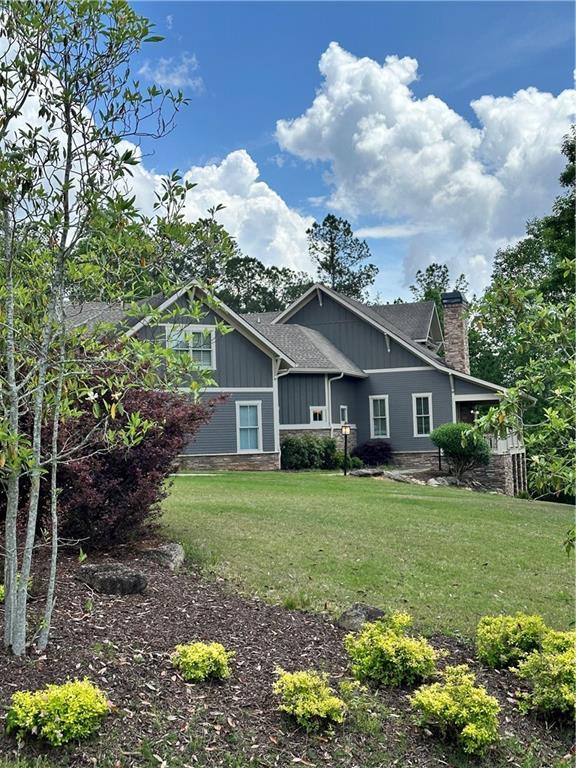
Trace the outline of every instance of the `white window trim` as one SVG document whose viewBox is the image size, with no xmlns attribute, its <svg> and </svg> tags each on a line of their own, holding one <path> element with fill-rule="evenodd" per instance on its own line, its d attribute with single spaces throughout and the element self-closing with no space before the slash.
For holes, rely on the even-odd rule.
<svg viewBox="0 0 576 768">
<path fill-rule="evenodd" d="M 434 428 L 433 423 L 433 406 L 432 393 L 428 392 L 426 393 L 412 393 L 412 403 L 413 425 L 413 436 L 416 438 L 429 437 Z M 419 434 L 417 430 L 416 398 L 428 398 L 429 404 L 429 432 L 425 434 Z"/>
<path fill-rule="evenodd" d="M 236 401 L 235 405 L 236 413 L 236 439 L 237 453 L 263 453 L 262 421 L 262 400 L 251 400 L 249 401 Z M 258 447 L 255 449 L 240 449 L 240 420 L 239 415 L 241 406 L 257 406 L 258 422 Z"/>
<path fill-rule="evenodd" d="M 389 394 L 382 394 L 380 395 L 369 395 L 370 419 L 370 435 L 371 439 L 389 439 L 390 437 L 389 401 Z M 385 401 L 385 407 L 386 425 L 387 429 L 385 435 L 374 435 L 374 411 L 373 402 L 383 400 Z"/>
<path fill-rule="evenodd" d="M 309 406 L 309 413 L 310 423 L 316 426 L 320 426 L 324 427 L 328 426 L 328 415 L 327 406 L 323 405 L 322 406 Z M 317 410 L 321 410 L 323 414 L 323 417 L 321 421 L 313 421 L 313 411 Z"/>
<path fill-rule="evenodd" d="M 340 422 L 341 424 L 348 423 L 348 406 L 346 405 L 340 405 L 339 408 Z M 342 414 L 344 410 L 344 418 L 342 418 Z"/>
<path fill-rule="evenodd" d="M 211 340 L 211 350 L 212 364 L 210 367 L 200 366 L 206 368 L 206 370 L 217 370 L 216 349 L 216 326 L 203 324 L 189 324 L 167 323 L 162 325 L 165 333 L 164 337 L 166 345 L 170 329 L 175 328 L 179 329 L 182 334 L 201 333 L 209 333 Z M 192 358 L 191 344 L 189 339 L 188 345 L 190 357 Z"/>
</svg>

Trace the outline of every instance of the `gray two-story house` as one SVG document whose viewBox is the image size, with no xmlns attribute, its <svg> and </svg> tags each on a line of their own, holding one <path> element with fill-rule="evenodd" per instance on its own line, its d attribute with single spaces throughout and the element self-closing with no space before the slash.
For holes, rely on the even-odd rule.
<svg viewBox="0 0 576 768">
<path fill-rule="evenodd" d="M 434 302 L 376 305 L 363 304 L 318 283 L 282 312 L 238 315 L 223 304 L 205 305 L 205 315 L 199 320 L 185 312 L 189 301 L 206 297 L 200 286 L 187 286 L 169 298 L 155 297 L 155 306 L 171 313 L 170 324 L 157 324 L 145 316 L 125 332 L 175 347 L 212 371 L 218 386 L 205 390 L 203 398 L 219 397 L 211 421 L 200 429 L 181 457 L 181 466 L 193 469 L 279 469 L 282 436 L 289 433 L 309 433 L 339 437 L 342 422 L 351 425 L 351 445 L 378 437 L 391 442 L 395 463 L 406 468 L 437 465 L 438 453 L 429 436 L 434 428 L 445 422 L 472 421 L 476 412 L 499 399 L 504 388 L 470 375 L 464 299 L 459 292 L 444 294 L 444 331 L 441 326 Z M 525 465 L 522 445 L 516 438 L 492 441 L 493 457 L 485 482 L 510 494 L 525 488 Z M 81 309 L 75 324 L 89 324 L 105 305 L 92 304 Z M 223 321 L 233 332 L 220 334 L 216 321 Z M 105 315 L 116 312 L 113 320 L 120 321 L 121 310 L 107 307 Z"/>
</svg>

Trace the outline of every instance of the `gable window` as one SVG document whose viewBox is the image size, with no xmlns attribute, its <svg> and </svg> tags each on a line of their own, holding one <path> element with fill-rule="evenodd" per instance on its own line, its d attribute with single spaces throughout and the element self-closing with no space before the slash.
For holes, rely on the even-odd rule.
<svg viewBox="0 0 576 768">
<path fill-rule="evenodd" d="M 388 395 L 377 395 L 370 396 L 371 432 L 371 438 L 389 438 L 389 420 Z"/>
<path fill-rule="evenodd" d="M 261 407 L 261 401 L 237 401 L 236 406 L 237 444 L 237 450 L 239 453 L 246 452 L 258 452 L 262 451 Z"/>
<path fill-rule="evenodd" d="M 346 405 L 340 405 L 340 423 L 343 424 L 348 422 L 348 406 Z"/>
<path fill-rule="evenodd" d="M 413 409 L 413 416 L 414 436 L 429 436 L 433 428 L 432 415 L 432 393 L 412 393 Z"/>
<path fill-rule="evenodd" d="M 310 423 L 318 425 L 319 424 L 327 424 L 327 410 L 326 406 L 310 406 Z"/>
<path fill-rule="evenodd" d="M 215 330 L 214 326 L 180 325 L 164 325 L 166 336 L 166 346 L 180 353 L 188 353 L 193 361 L 203 368 L 215 370 L 216 366 L 215 353 Z"/>
</svg>

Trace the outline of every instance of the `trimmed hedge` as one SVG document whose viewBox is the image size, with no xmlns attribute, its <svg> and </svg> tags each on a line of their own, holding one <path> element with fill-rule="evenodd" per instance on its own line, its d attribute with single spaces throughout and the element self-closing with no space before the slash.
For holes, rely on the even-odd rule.
<svg viewBox="0 0 576 768">
<path fill-rule="evenodd" d="M 335 438 L 327 437 L 320 437 L 307 434 L 303 435 L 288 435 L 283 438 L 281 445 L 281 463 L 282 469 L 293 470 L 322 469 L 335 469 L 339 467 L 339 454 Z"/>
<path fill-rule="evenodd" d="M 447 423 L 438 427 L 431 433 L 430 438 L 433 443 L 442 450 L 446 459 L 451 472 L 459 479 L 467 472 L 477 467 L 489 465 L 491 454 L 489 445 L 485 439 L 477 435 L 466 434 L 471 428 L 470 424 L 460 422 L 458 423 Z"/>
</svg>

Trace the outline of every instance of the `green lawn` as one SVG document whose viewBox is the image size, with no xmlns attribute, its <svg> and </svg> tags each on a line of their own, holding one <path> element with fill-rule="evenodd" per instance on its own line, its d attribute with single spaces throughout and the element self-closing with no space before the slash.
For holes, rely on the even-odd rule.
<svg viewBox="0 0 576 768">
<path fill-rule="evenodd" d="M 165 534 L 184 543 L 189 557 L 217 574 L 233 581 L 241 590 L 290 607 L 335 611 L 359 600 L 386 608 L 401 608 L 411 612 L 422 631 L 471 634 L 481 614 L 522 611 L 541 613 L 552 626 L 566 628 L 573 616 L 572 564 L 561 546 L 573 514 L 569 506 L 531 502 L 449 488 L 430 488 L 369 479 L 347 478 L 317 473 L 265 473 L 257 472 L 177 477 L 165 506 L 163 521 Z"/>
</svg>

